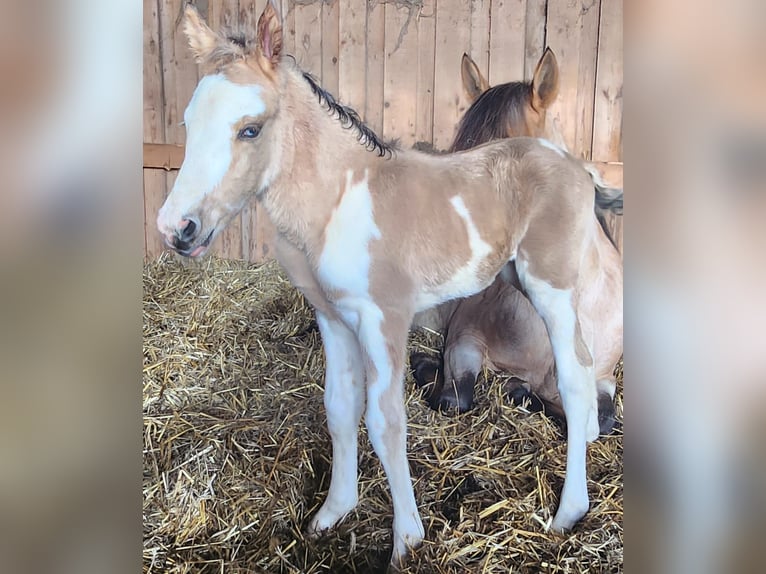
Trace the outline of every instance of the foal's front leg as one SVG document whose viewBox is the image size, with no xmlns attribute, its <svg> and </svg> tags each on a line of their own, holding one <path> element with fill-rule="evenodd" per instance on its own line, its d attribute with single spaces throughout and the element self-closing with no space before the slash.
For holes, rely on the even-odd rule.
<svg viewBox="0 0 766 574">
<path fill-rule="evenodd" d="M 424 537 L 424 529 L 418 512 L 407 458 L 406 415 L 404 400 L 404 372 L 406 343 L 410 318 L 394 311 L 380 313 L 376 306 L 360 316 L 359 337 L 366 355 L 367 383 L 367 399 L 366 424 L 370 441 L 381 462 L 389 482 L 394 510 L 392 564 L 399 566 L 404 560 L 410 549 L 418 547 Z"/>
<path fill-rule="evenodd" d="M 317 321 L 322 337 L 326 360 L 326 369 L 324 401 L 333 448 L 331 480 L 327 499 L 309 524 L 309 533 L 315 535 L 333 526 L 355 507 L 358 501 L 357 480 L 357 441 L 359 423 L 365 404 L 363 362 L 358 342 L 355 336 L 344 324 L 317 311 Z"/>
</svg>

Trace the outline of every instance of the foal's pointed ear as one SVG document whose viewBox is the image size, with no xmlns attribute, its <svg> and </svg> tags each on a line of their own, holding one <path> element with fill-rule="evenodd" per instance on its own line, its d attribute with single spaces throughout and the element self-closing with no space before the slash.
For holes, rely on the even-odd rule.
<svg viewBox="0 0 766 574">
<path fill-rule="evenodd" d="M 258 40 L 257 41 L 257 52 L 265 69 L 274 68 L 279 62 L 283 48 L 281 15 L 280 10 L 275 0 L 269 0 L 264 10 L 259 19 L 257 27 Z"/>
<path fill-rule="evenodd" d="M 489 89 L 489 83 L 481 73 L 476 63 L 472 60 L 468 54 L 464 53 L 461 62 L 461 74 L 463 86 L 469 100 L 472 104 L 485 90 Z"/>
<path fill-rule="evenodd" d="M 537 111 L 542 111 L 549 107 L 557 97 L 559 88 L 559 70 L 556 58 L 553 52 L 550 48 L 546 48 L 545 52 L 538 63 L 533 76 L 532 85 L 532 105 Z"/>
<path fill-rule="evenodd" d="M 186 4 L 184 11 L 184 32 L 186 35 L 191 49 L 197 63 L 203 62 L 211 54 L 218 44 L 218 36 L 209 28 L 200 15 L 195 6 L 191 4 Z"/>
</svg>

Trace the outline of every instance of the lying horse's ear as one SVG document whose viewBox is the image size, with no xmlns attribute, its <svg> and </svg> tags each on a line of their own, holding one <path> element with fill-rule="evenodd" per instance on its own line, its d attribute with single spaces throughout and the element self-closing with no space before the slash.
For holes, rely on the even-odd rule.
<svg viewBox="0 0 766 574">
<path fill-rule="evenodd" d="M 541 112 L 550 106 L 557 97 L 559 88 L 559 70 L 556 58 L 553 52 L 550 48 L 546 48 L 545 52 L 538 63 L 533 76 L 532 85 L 532 106 L 539 112 Z"/>
<path fill-rule="evenodd" d="M 269 0 L 264 10 L 259 19 L 257 27 L 258 40 L 257 41 L 257 53 L 265 70 L 274 69 L 279 62 L 283 47 L 282 34 L 282 25 L 280 11 L 275 0 Z"/>
<path fill-rule="evenodd" d="M 186 4 L 184 11 L 184 32 L 186 35 L 191 49 L 197 63 L 202 63 L 211 55 L 218 45 L 219 39 L 217 35 L 209 28 L 200 15 L 195 6 L 191 4 Z"/>
<path fill-rule="evenodd" d="M 463 86 L 471 104 L 485 91 L 489 88 L 489 83 L 481 73 L 476 63 L 472 60 L 468 54 L 464 53 L 461 62 L 461 74 Z"/>
</svg>

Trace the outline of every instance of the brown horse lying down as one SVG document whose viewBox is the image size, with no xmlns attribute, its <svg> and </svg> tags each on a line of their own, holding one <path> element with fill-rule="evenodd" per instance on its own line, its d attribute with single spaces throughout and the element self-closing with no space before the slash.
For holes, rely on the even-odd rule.
<svg viewBox="0 0 766 574">
<path fill-rule="evenodd" d="M 472 407 L 476 380 L 483 368 L 510 373 L 515 376 L 507 383 L 510 396 L 517 402 L 530 397 L 534 408 L 543 408 L 534 398 L 541 399 L 547 413 L 564 422 L 564 412 L 557 386 L 554 357 L 544 322 L 523 291 L 513 263 L 509 263 L 488 288 L 470 297 L 450 301 L 416 316 L 415 323 L 445 333 L 445 344 L 442 359 L 421 353 L 412 354 L 410 360 L 416 382 L 424 389 L 425 398 L 433 409 L 466 411 Z M 558 66 L 553 52 L 547 48 L 537 65 L 532 82 L 512 82 L 490 88 L 474 62 L 465 53 L 462 62 L 463 86 L 473 103 L 462 119 L 449 152 L 464 150 L 495 139 L 517 136 L 529 136 L 559 139 L 546 120 L 547 110 L 558 94 Z M 608 434 L 615 423 L 613 398 L 615 389 L 614 368 L 622 353 L 622 267 L 619 255 L 604 233 L 599 233 L 595 242 L 601 255 L 601 295 L 582 311 L 604 319 L 595 334 L 594 345 L 597 378 L 600 433 Z M 603 195 L 597 194 L 596 212 L 605 209 L 621 212 L 621 201 L 600 201 Z"/>
<path fill-rule="evenodd" d="M 515 262 L 519 280 L 549 331 L 558 374 L 558 386 L 567 420 L 567 470 L 559 506 L 551 525 L 556 530 L 570 529 L 589 509 L 585 461 L 587 444 L 599 436 L 594 340 L 612 318 L 592 313 L 593 303 L 603 297 L 604 285 L 601 231 L 594 217 L 593 179 L 580 161 L 549 142 L 533 138 L 506 139 L 463 152 L 438 156 L 386 146 L 350 109 L 340 105 L 282 52 L 282 24 L 274 0 L 270 0 L 259 20 L 257 37 L 238 35 L 220 36 L 208 28 L 194 8 L 186 6 L 184 27 L 203 74 L 184 115 L 187 132 L 186 154 L 174 186 L 158 214 L 157 223 L 168 244 L 184 256 L 199 257 L 250 199 L 258 200 L 276 229 L 275 252 L 290 279 L 315 308 L 325 353 L 325 405 L 333 449 L 332 472 L 327 499 L 308 525 L 312 535 L 332 527 L 358 504 L 357 468 L 358 427 L 363 413 L 372 445 L 387 475 L 393 504 L 393 562 L 399 564 L 424 537 L 407 460 L 404 385 L 407 338 L 415 313 L 486 289 L 509 261 Z"/>
</svg>

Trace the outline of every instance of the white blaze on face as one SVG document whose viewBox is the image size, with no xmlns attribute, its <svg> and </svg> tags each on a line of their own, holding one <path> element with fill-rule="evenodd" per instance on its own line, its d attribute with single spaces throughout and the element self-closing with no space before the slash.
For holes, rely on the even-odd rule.
<svg viewBox="0 0 766 574">
<path fill-rule="evenodd" d="M 201 201 L 218 186 L 230 168 L 232 158 L 233 128 L 242 118 L 248 116 L 257 117 L 265 111 L 265 105 L 261 95 L 262 87 L 237 84 L 229 80 L 222 74 L 204 76 L 197 86 L 184 115 L 187 137 L 184 161 L 172 191 L 160 211 L 158 217 L 158 226 L 163 233 L 171 234 L 186 215 L 195 215 Z"/>
</svg>

